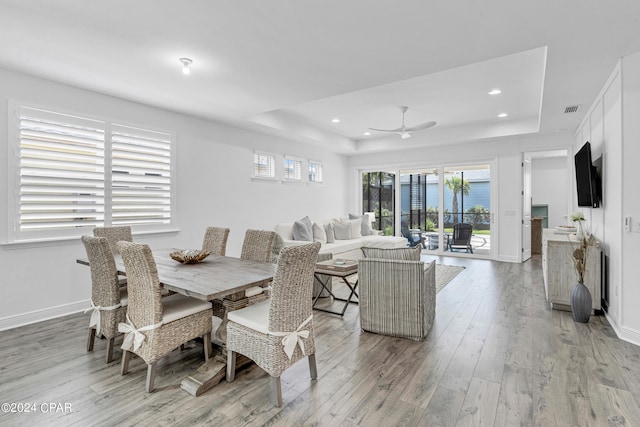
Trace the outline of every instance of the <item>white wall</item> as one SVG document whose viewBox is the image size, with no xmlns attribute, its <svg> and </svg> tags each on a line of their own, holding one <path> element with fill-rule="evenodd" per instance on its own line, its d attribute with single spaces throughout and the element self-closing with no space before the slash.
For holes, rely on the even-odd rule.
<svg viewBox="0 0 640 427">
<path fill-rule="evenodd" d="M 487 162 L 495 162 L 492 171 L 492 179 L 496 181 L 496 193 L 492 210 L 495 214 L 495 226 L 492 226 L 492 246 L 495 258 L 502 261 L 519 262 L 521 258 L 522 178 L 522 156 L 524 152 L 560 149 L 567 149 L 573 144 L 572 136 L 567 134 L 557 134 L 553 136 L 522 136 L 470 142 L 458 145 L 445 145 L 383 153 L 375 153 L 350 156 L 348 165 L 349 169 L 350 186 L 353 190 L 350 194 L 349 209 L 356 211 L 360 209 L 361 197 L 359 186 L 359 170 L 387 170 L 392 169 L 429 167 L 441 165 L 460 165 Z"/>
<path fill-rule="evenodd" d="M 323 218 L 345 215 L 347 211 L 345 180 L 346 158 L 316 146 L 307 145 L 139 104 L 7 71 L 0 70 L 0 200 L 6 201 L 9 194 L 7 181 L 8 143 L 8 100 L 27 104 L 140 126 L 172 131 L 177 134 L 176 153 L 177 159 L 176 168 L 177 222 L 180 232 L 172 235 L 150 236 L 134 234 L 134 240 L 148 243 L 153 247 L 174 247 L 191 248 L 200 246 L 205 227 L 209 225 L 223 226 L 231 228 L 227 252 L 238 257 L 246 228 L 272 229 L 276 223 L 296 220 L 306 215 Z M 86 308 L 90 294 L 89 270 L 74 261 L 84 255 L 84 249 L 79 241 L 0 246 L 0 290 L 0 329 L 40 320 Z M 251 180 L 254 149 L 324 162 L 324 184 L 319 186 L 292 184 L 255 182 Z M 0 227 L 5 235 L 9 223 L 6 202 L 2 202 L 0 212 Z"/>
<path fill-rule="evenodd" d="M 548 227 L 552 228 L 560 225 L 564 225 L 568 224 L 567 213 L 570 208 L 566 195 L 569 187 L 571 187 L 571 180 L 573 176 L 569 174 L 567 166 L 567 156 L 562 157 L 538 158 L 532 159 L 531 168 L 532 205 L 548 205 Z"/>
<path fill-rule="evenodd" d="M 585 209 L 585 215 L 596 235 L 603 242 L 603 251 L 609 259 L 609 309 L 607 316 L 619 337 L 640 346 L 640 312 L 637 308 L 640 297 L 637 262 L 640 257 L 640 198 L 636 187 L 638 180 L 638 160 L 640 156 L 640 120 L 640 52 L 623 58 L 615 68 L 588 112 L 576 134 L 575 149 L 588 140 L 592 143 L 593 158 L 603 155 L 603 201 L 601 209 Z M 623 225 L 624 217 L 631 217 L 636 225 L 634 231 L 625 231 Z"/>
</svg>

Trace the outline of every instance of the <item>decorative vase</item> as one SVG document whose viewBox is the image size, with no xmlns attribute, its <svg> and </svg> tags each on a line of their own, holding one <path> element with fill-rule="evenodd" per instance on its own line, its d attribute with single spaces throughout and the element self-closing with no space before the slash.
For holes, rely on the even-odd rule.
<svg viewBox="0 0 640 427">
<path fill-rule="evenodd" d="M 572 311 L 573 319 L 575 322 L 588 323 L 591 314 L 592 306 L 592 298 L 589 289 L 582 282 L 578 282 L 573 288 L 571 294 L 570 303 Z"/>
</svg>

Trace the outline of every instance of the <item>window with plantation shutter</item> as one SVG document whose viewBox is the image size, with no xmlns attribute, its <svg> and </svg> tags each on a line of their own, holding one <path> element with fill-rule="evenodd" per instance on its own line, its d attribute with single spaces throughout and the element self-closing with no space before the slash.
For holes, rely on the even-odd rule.
<svg viewBox="0 0 640 427">
<path fill-rule="evenodd" d="M 309 183 L 323 183 L 323 164 L 315 161 L 310 160 L 308 164 L 308 171 Z"/>
<path fill-rule="evenodd" d="M 302 160 L 290 157 L 285 157 L 284 162 L 284 179 L 291 181 L 302 181 Z"/>
<path fill-rule="evenodd" d="M 104 197 L 105 193 L 104 178 L 105 161 L 104 144 L 104 123 L 86 119 L 27 108 L 22 108 L 19 120 L 19 230 L 24 231 L 60 229 L 70 229 L 86 226 L 103 225 L 105 206 Z"/>
<path fill-rule="evenodd" d="M 9 148 L 9 207 L 10 225 L 5 242 L 16 242 L 65 239 L 89 233 L 94 226 L 131 225 L 136 231 L 167 232 L 172 222 L 172 147 L 173 135 L 152 130 L 145 130 L 77 116 L 17 105 L 10 102 Z"/>
<path fill-rule="evenodd" d="M 171 220 L 171 135 L 164 133 L 154 132 L 117 125 L 113 125 L 111 136 L 112 167 L 111 204 L 111 225 L 160 224 L 169 224 Z"/>
<path fill-rule="evenodd" d="M 275 179 L 275 155 L 270 154 L 255 152 L 254 155 L 254 177 L 262 179 Z"/>
</svg>

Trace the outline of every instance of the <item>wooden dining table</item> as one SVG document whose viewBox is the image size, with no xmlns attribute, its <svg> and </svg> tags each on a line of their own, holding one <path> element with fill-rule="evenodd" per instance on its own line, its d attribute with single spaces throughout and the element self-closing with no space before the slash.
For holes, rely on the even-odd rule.
<svg viewBox="0 0 640 427">
<path fill-rule="evenodd" d="M 160 284 L 166 289 L 185 295 L 207 301 L 218 300 L 256 286 L 265 286 L 272 280 L 276 268 L 275 264 L 246 260 L 234 257 L 210 255 L 202 261 L 196 264 L 183 264 L 171 259 L 170 253 L 177 250 L 172 248 L 152 250 L 158 273 Z M 181 387 L 196 397 L 208 390 L 220 382 L 225 377 L 226 357 L 213 357 L 203 364 L 197 370 L 182 381 Z M 123 261 L 119 255 L 114 255 L 117 270 L 119 275 L 127 276 Z M 77 263 L 89 266 L 89 262 L 87 258 L 78 258 Z M 220 328 L 226 328 L 226 320 L 224 318 Z M 226 336 L 226 333 L 218 333 L 217 336 Z"/>
</svg>

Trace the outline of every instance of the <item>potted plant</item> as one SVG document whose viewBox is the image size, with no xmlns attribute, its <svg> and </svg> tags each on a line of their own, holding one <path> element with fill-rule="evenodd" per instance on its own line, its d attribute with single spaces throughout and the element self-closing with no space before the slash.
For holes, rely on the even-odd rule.
<svg viewBox="0 0 640 427">
<path fill-rule="evenodd" d="M 572 288 L 570 303 L 574 322 L 587 323 L 590 317 L 592 308 L 592 298 L 589 290 L 584 284 L 587 258 L 590 249 L 599 243 L 592 234 L 585 230 L 582 223 L 586 220 L 580 211 L 571 215 L 572 222 L 578 222 L 576 235 L 577 245 L 572 253 L 572 259 L 577 275 L 577 284 Z"/>
</svg>

